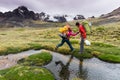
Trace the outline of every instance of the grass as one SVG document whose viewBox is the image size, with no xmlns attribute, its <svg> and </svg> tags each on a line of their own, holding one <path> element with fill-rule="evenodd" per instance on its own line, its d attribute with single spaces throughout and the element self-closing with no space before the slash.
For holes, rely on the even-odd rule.
<svg viewBox="0 0 120 80">
<path fill-rule="evenodd" d="M 60 44 L 61 38 L 57 35 L 59 34 L 58 29 L 59 31 L 59 27 L 50 27 L 46 28 L 42 27 L 43 28 L 14 28 L 4 29 L 0 30 L 0 34 L 7 34 L 5 35 L 0 35 L 0 55 L 4 55 L 12 53 L 15 53 L 30 49 L 45 49 L 49 50 L 54 51 L 55 47 L 59 42 Z M 92 45 L 90 46 L 85 46 L 85 54 L 80 55 L 79 53 L 78 55 L 79 49 L 79 35 L 75 37 L 71 37 L 73 38 L 70 40 L 72 44 L 75 49 L 75 51 L 73 53 L 69 52 L 69 50 L 68 45 L 64 44 L 63 46 L 59 48 L 57 52 L 68 55 L 69 54 L 74 54 L 75 57 L 80 58 L 82 55 L 85 58 L 89 58 L 94 57 L 92 56 L 99 57 L 101 55 L 105 54 L 104 56 L 109 54 L 111 55 L 118 56 L 120 55 L 119 51 L 120 53 L 120 35 L 119 37 L 120 29 L 120 25 L 119 27 L 120 22 L 116 22 L 118 23 L 114 23 L 105 25 L 93 26 L 92 29 L 92 34 L 87 37 L 88 41 L 89 39 L 91 43 L 92 41 Z M 73 27 L 71 28 L 75 30 L 73 31 L 77 31 L 77 27 Z M 101 60 L 105 60 L 104 57 L 100 57 Z M 111 61 L 111 62 L 115 62 L 113 58 Z M 73 25 L 72 21 L 71 23 L 70 21 L 71 25 Z M 120 62 L 120 59 L 119 61 L 116 62 Z M 107 59 L 109 60 L 108 57 Z M 113 27 L 114 26 L 116 27 Z"/>
<path fill-rule="evenodd" d="M 48 63 L 52 60 L 52 56 L 49 52 L 45 51 L 40 52 L 42 53 L 34 54 L 26 58 L 22 59 L 19 61 L 17 62 L 23 64 L 23 65 L 32 66 L 30 65 L 35 66 L 42 66 Z"/>
<path fill-rule="evenodd" d="M 48 63 L 52 60 L 52 56 L 49 52 L 45 51 L 40 52 L 42 53 L 34 54 L 26 58 L 22 59 L 18 61 L 19 65 L 12 67 L 8 69 L 2 70 L 0 72 L 0 80 L 49 80 L 47 79 L 51 80 L 54 80 L 54 77 L 51 72 L 50 73 L 47 69 L 39 67 L 42 66 Z"/>
<path fill-rule="evenodd" d="M 93 43 L 92 47 L 91 45 L 92 50 L 94 50 L 100 52 L 102 53 L 100 54 L 107 54 L 120 55 L 119 51 L 120 53 L 120 48 L 117 47 L 109 44 L 97 43 Z"/>
<path fill-rule="evenodd" d="M 71 80 L 82 80 L 84 79 L 78 78 L 74 78 Z"/>
<path fill-rule="evenodd" d="M 107 54 L 102 54 L 98 56 L 99 59 L 109 62 L 116 63 L 120 63 L 120 55 Z"/>
<path fill-rule="evenodd" d="M 54 76 L 47 70 L 44 68 L 37 67 L 25 66 L 18 65 L 16 66 L 8 69 L 2 70 L 0 72 L 0 79 L 3 80 L 49 80 L 47 79 L 51 80 L 54 80 Z"/>
</svg>

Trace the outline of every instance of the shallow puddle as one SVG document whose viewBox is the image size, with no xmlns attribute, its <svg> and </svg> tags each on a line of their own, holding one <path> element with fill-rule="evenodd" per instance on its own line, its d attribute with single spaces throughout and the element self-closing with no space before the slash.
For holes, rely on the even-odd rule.
<svg viewBox="0 0 120 80">
<path fill-rule="evenodd" d="M 101 61 L 95 58 L 82 60 L 81 58 L 81 61 L 72 56 L 68 56 L 62 55 L 58 53 L 51 52 L 53 56 L 53 58 L 52 62 L 45 66 L 48 69 L 53 73 L 56 79 L 57 80 L 74 80 L 72 79 L 77 80 L 120 80 L 120 64 L 114 64 Z"/>
</svg>

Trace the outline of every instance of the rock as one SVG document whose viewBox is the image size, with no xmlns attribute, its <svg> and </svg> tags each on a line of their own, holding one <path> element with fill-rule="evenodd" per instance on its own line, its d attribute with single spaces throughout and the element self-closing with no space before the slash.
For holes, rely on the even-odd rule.
<svg viewBox="0 0 120 80">
<path fill-rule="evenodd" d="M 0 17 L 4 17 L 4 13 L 0 12 Z"/>
<path fill-rule="evenodd" d="M 66 18 L 63 16 L 55 16 L 53 17 L 59 21 L 57 22 L 66 22 Z"/>
<path fill-rule="evenodd" d="M 47 16 L 46 13 L 42 12 L 39 14 L 39 19 L 44 21 Z"/>
<path fill-rule="evenodd" d="M 39 15 L 39 19 L 43 21 L 52 22 L 66 22 L 66 18 L 63 16 L 58 15 L 54 16 L 52 16 L 43 12 L 42 11 Z"/>
<path fill-rule="evenodd" d="M 74 20 L 74 16 L 70 15 L 64 15 L 64 16 L 67 22 L 68 21 L 73 21 Z"/>
<path fill-rule="evenodd" d="M 93 18 L 95 18 L 95 16 L 90 17 Z"/>
<path fill-rule="evenodd" d="M 10 10 L 9 12 L 5 12 L 4 15 L 4 17 L 8 18 L 13 17 L 13 14 Z"/>
<path fill-rule="evenodd" d="M 76 15 L 74 18 L 74 20 L 79 20 L 84 19 L 86 18 L 82 15 Z"/>
</svg>

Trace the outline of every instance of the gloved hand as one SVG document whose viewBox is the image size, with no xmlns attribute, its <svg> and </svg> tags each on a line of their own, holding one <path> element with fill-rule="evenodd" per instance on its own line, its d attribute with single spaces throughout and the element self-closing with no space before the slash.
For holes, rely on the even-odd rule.
<svg viewBox="0 0 120 80">
<path fill-rule="evenodd" d="M 90 46 L 91 45 L 90 41 L 86 40 L 84 41 L 87 46 Z"/>
</svg>

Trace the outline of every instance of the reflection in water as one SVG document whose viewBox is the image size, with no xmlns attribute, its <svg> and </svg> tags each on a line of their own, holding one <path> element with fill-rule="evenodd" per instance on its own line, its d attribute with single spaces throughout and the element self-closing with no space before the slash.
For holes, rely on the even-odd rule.
<svg viewBox="0 0 120 80">
<path fill-rule="evenodd" d="M 67 63 L 65 64 L 64 65 L 62 61 L 58 61 L 54 63 L 57 65 L 60 64 L 61 65 L 61 69 L 59 73 L 60 79 L 61 80 L 69 80 L 70 73 L 69 68 L 70 62 L 72 61 L 73 57 L 73 55 L 71 55 L 71 56 Z"/>
<path fill-rule="evenodd" d="M 79 68 L 78 77 L 82 80 L 86 80 L 87 78 L 87 76 L 88 72 L 86 68 L 83 68 L 83 58 L 81 58 L 79 64 Z"/>
<path fill-rule="evenodd" d="M 50 63 L 44 67 L 48 69 L 54 74 L 55 78 L 55 80 L 120 80 L 120 64 L 113 64 L 104 62 L 99 60 L 95 58 L 89 59 L 84 59 L 84 61 L 81 57 L 79 60 L 72 56 L 67 56 L 56 53 L 51 54 L 53 55 L 53 59 L 52 59 L 51 63 Z"/>
<path fill-rule="evenodd" d="M 69 66 L 73 58 L 73 55 L 71 55 L 71 56 L 66 64 L 65 64 L 61 61 L 56 61 L 55 63 L 56 65 L 60 64 L 61 68 L 60 73 L 59 71 L 60 80 L 69 80 L 71 72 L 70 73 Z M 87 69 L 83 68 L 83 58 L 81 58 L 79 62 L 79 67 L 78 71 L 79 69 L 78 74 L 78 78 L 81 80 L 86 80 L 87 78 Z"/>
</svg>

